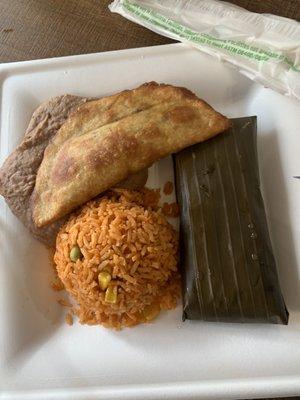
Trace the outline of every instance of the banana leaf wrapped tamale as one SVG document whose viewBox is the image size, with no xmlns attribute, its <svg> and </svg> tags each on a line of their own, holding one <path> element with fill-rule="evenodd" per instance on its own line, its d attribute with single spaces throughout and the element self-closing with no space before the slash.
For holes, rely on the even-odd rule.
<svg viewBox="0 0 300 400">
<path fill-rule="evenodd" d="M 183 283 L 183 319 L 197 319 L 209 321 L 238 322 L 288 323 L 288 313 L 280 289 L 277 272 L 268 230 L 264 206 L 260 188 L 256 141 L 256 117 L 232 119 L 232 128 L 214 138 L 186 149 L 174 155 L 177 198 L 180 206 L 181 226 L 181 259 Z"/>
</svg>

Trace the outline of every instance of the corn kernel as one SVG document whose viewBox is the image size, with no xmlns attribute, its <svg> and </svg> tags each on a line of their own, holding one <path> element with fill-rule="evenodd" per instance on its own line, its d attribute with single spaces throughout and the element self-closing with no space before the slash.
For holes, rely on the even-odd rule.
<svg viewBox="0 0 300 400">
<path fill-rule="evenodd" d="M 99 285 L 101 289 L 102 290 L 106 290 L 108 287 L 109 283 L 111 280 L 111 276 L 108 272 L 104 271 L 103 271 L 99 273 L 98 278 Z"/>
<path fill-rule="evenodd" d="M 105 298 L 105 302 L 115 304 L 117 301 L 117 286 L 108 286 L 107 290 L 106 288 Z"/>
<path fill-rule="evenodd" d="M 148 321 L 150 321 L 156 318 L 158 315 L 160 311 L 160 306 L 157 304 L 152 304 L 150 305 L 145 307 L 142 313 L 143 313 L 144 318 Z"/>
</svg>

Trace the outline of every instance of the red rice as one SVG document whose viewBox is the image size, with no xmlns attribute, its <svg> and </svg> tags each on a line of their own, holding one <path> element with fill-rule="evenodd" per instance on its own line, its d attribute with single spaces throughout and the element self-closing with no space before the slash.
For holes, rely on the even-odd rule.
<svg viewBox="0 0 300 400">
<path fill-rule="evenodd" d="M 149 309 L 170 309 L 176 307 L 177 299 L 180 291 L 179 276 L 177 268 L 178 258 L 178 234 L 168 222 L 158 209 L 157 205 L 158 191 L 152 192 L 148 189 L 140 192 L 124 190 L 112 191 L 104 197 L 90 202 L 83 206 L 79 212 L 73 213 L 68 221 L 61 229 L 57 237 L 56 248 L 54 259 L 58 274 L 68 292 L 74 297 L 78 305 L 74 311 L 82 324 L 100 324 L 110 328 L 120 329 L 125 326 L 130 326 L 149 321 L 145 312 Z M 111 285 L 116 285 L 118 289 L 117 304 L 105 303 L 105 292 L 100 289 L 98 282 L 98 274 L 102 271 L 108 271 L 112 276 Z M 69 256 L 70 250 L 74 245 L 78 245 L 83 255 L 82 259 L 72 262 Z"/>
</svg>

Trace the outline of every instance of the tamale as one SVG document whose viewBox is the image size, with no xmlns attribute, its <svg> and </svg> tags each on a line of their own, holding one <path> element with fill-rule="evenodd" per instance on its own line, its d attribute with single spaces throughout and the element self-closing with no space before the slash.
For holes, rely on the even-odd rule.
<svg viewBox="0 0 300 400">
<path fill-rule="evenodd" d="M 269 235 L 264 205 L 260 187 L 256 140 L 256 117 L 231 119 L 232 127 L 222 134 L 205 142 L 189 147 L 174 155 L 177 199 L 180 207 L 181 225 L 181 263 L 183 282 L 183 319 L 196 319 L 210 321 L 271 323 L 288 324 L 288 314 L 280 288 L 274 256 Z"/>
</svg>

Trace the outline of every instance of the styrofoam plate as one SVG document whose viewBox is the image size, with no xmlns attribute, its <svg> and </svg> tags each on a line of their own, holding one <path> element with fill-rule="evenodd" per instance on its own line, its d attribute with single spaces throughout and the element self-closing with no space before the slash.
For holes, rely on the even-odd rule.
<svg viewBox="0 0 300 400">
<path fill-rule="evenodd" d="M 187 87 L 228 117 L 258 115 L 258 143 L 260 170 L 269 226 L 283 291 L 290 314 L 289 326 L 229 324 L 181 321 L 181 308 L 161 314 L 155 323 L 115 332 L 99 327 L 82 326 L 78 323 L 71 327 L 64 324 L 64 310 L 56 302 L 59 295 L 52 291 L 49 284 L 52 274 L 46 249 L 31 237 L 9 210 L 1 197 L 0 223 L 0 399 L 100 399 L 247 398 L 281 395 L 295 395 L 300 393 L 300 292 L 299 288 L 300 234 L 300 181 L 292 177 L 300 174 L 300 110 L 299 103 L 256 84 L 224 65 L 198 51 L 180 44 L 164 46 L 0 65 L 1 98 L 1 161 L 11 152 L 21 139 L 33 111 L 41 102 L 52 96 L 67 93 L 88 96 L 104 96 L 153 80 Z M 150 182 L 151 186 L 159 186 L 172 176 L 171 159 L 165 159 L 151 169 Z"/>
</svg>

